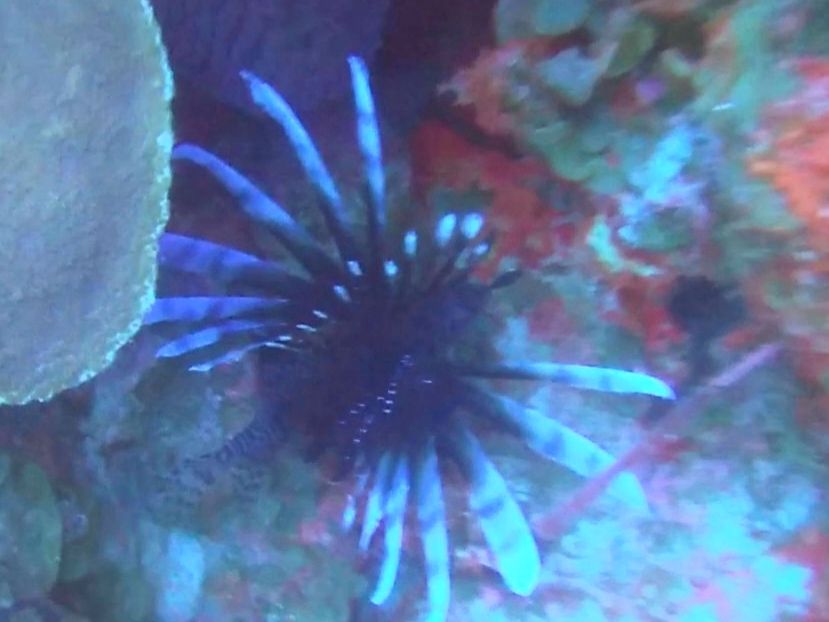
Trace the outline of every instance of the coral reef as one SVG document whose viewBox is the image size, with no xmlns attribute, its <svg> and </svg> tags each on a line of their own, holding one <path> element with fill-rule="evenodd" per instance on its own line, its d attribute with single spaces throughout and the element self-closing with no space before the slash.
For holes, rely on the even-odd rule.
<svg viewBox="0 0 829 622">
<path fill-rule="evenodd" d="M 488 458 L 467 418 L 484 418 L 523 439 L 531 449 L 585 477 L 612 463 L 611 455 L 592 441 L 548 417 L 484 386 L 482 380 L 543 380 L 610 393 L 632 393 L 672 399 L 672 388 L 651 375 L 604 367 L 500 360 L 489 363 L 468 357 L 462 338 L 476 323 L 492 293 L 514 283 L 517 274 L 507 270 L 484 282 L 471 276 L 493 244 L 497 231 L 486 236 L 484 216 L 474 211 L 444 213 L 435 224 L 405 223 L 417 206 L 389 204 L 375 106 L 363 60 L 349 58 L 357 119 L 357 140 L 365 169 L 364 232 L 350 223 L 356 219 L 303 125 L 283 98 L 253 74 L 242 72 L 254 102 L 283 128 L 319 197 L 319 208 L 337 259 L 280 205 L 220 158 L 192 144 L 179 145 L 173 155 L 204 167 L 239 201 L 242 211 L 273 234 L 297 265 L 256 257 L 215 243 L 170 233 L 163 237 L 159 261 L 171 270 L 217 279 L 226 286 L 223 295 L 160 296 L 144 320 L 147 326 L 165 326 L 174 332 L 155 353 L 158 359 L 182 359 L 192 372 L 205 372 L 240 359 L 253 350 L 272 349 L 284 365 L 270 381 L 283 387 L 283 398 L 273 404 L 280 416 L 261 415 L 218 450 L 181 465 L 200 476 L 212 463 L 222 468 L 240 459 L 268 462 L 278 421 L 306 435 L 312 447 L 330 460 L 334 478 L 354 477 L 341 521 L 348 528 L 357 520 L 357 504 L 363 505 L 359 548 L 367 553 L 382 523 L 383 553 L 369 602 L 380 607 L 389 600 L 397 579 L 403 544 L 406 508 L 413 505 L 420 531 L 428 594 L 427 620 L 443 622 L 449 610 L 450 572 L 449 544 L 441 470 L 451 462 L 469 484 L 469 501 L 506 588 L 525 597 L 536 587 L 540 563 L 533 536 L 503 477 Z M 646 509 L 636 479 L 624 472 L 609 489 L 636 509 Z"/>
<path fill-rule="evenodd" d="M 380 103 L 374 111 L 363 64 L 351 60 L 356 99 L 318 107 L 335 72 L 348 84 L 344 62 L 320 62 L 320 82 L 308 77 L 309 99 L 274 80 L 302 110 L 302 125 L 279 95 L 248 73 L 248 85 L 275 125 L 215 99 L 222 82 L 187 90 L 174 108 L 181 142 L 175 156 L 201 164 L 176 166 L 175 217 L 161 241 L 159 299 L 142 331 L 94 381 L 41 403 L 0 410 L 0 619 L 87 622 L 235 622 L 413 620 L 580 620 L 632 622 L 822 622 L 829 619 L 829 417 L 827 158 L 829 115 L 829 16 L 823 0 L 488 0 L 457 3 L 477 12 L 475 29 L 440 10 L 440 0 L 393 0 L 372 81 Z M 505 361 L 591 361 L 670 378 L 677 400 L 616 396 L 538 381 L 455 379 L 459 361 Z M 213 13 L 195 28 L 196 2 L 164 5 L 185 54 L 217 69 L 236 60 L 207 58 L 245 17 L 288 16 L 292 3 L 204 2 Z M 527 445 L 544 451 L 544 431 L 559 431 L 576 450 L 560 463 L 528 454 Z M 283 24 L 286 46 L 324 20 L 298 6 L 296 32 Z M 397 365 L 392 337 L 413 336 L 415 365 Z M 606 456 L 583 478 L 570 467 L 599 446 Z M 425 108 L 417 81 L 433 81 L 453 73 Z M 244 28 L 238 54 L 258 57 Z M 552 371 L 552 367 L 514 366 L 503 372 Z M 388 290 L 400 296 L 390 310 L 382 305 Z M 486 306 L 464 297 L 486 289 Z M 422 314 L 404 313 L 418 299 Z M 425 433 L 436 440 L 417 452 Z"/>
<path fill-rule="evenodd" d="M 149 6 L 140 1 L 112 3 L 103 0 L 59 6 L 47 2 L 3 3 L 0 7 L 0 34 L 3 44 L 0 109 L 0 147 L 3 224 L 0 228 L 0 298 L 0 404 L 47 399 L 56 392 L 86 380 L 110 363 L 116 350 L 134 334 L 154 296 L 156 242 L 167 218 L 168 160 L 172 142 L 168 104 L 172 94 L 171 78 Z"/>
<path fill-rule="evenodd" d="M 546 315 L 546 321 L 509 322 L 509 331 L 521 342 L 580 331 L 591 348 L 640 351 L 691 386 L 764 334 L 780 339 L 797 373 L 776 386 L 797 395 L 779 407 L 791 435 L 806 433 L 805 447 L 825 447 L 827 370 L 826 342 L 825 159 L 822 154 L 826 108 L 825 59 L 802 56 L 819 44 L 799 41 L 797 25 L 810 18 L 811 36 L 819 26 L 820 8 L 809 2 L 780 3 L 754 0 L 727 3 L 681 2 L 604 3 L 570 20 L 563 15 L 581 3 L 568 1 L 554 26 L 548 26 L 542 1 L 528 3 L 500 2 L 496 20 L 503 20 L 498 47 L 484 51 L 472 65 L 459 71 L 444 87 L 485 135 L 510 140 L 511 154 L 494 142 L 470 144 L 457 164 L 429 170 L 433 183 L 448 185 L 460 193 L 483 189 L 493 199 L 517 186 L 516 201 L 499 209 L 500 225 L 520 232 L 510 253 L 536 269 L 529 318 Z M 778 541 L 798 537 L 800 529 L 826 533 L 825 521 L 813 526 L 806 521 L 778 532 L 777 538 L 757 537 L 745 568 L 716 579 L 698 607 L 667 594 L 661 604 L 682 602 L 681 619 L 720 620 L 736 614 L 732 603 L 757 591 L 778 596 L 765 602 L 757 619 L 820 619 L 825 557 L 793 566 Z M 717 278 L 723 290 L 743 299 L 700 353 L 691 330 L 665 311 L 675 284 L 708 277 Z M 597 619 L 623 619 L 608 594 L 591 579 L 574 591 L 608 599 L 590 612 L 564 604 L 548 611 L 551 616 L 591 615 Z M 421 162 L 435 162 L 458 153 L 451 140 L 431 129 L 419 144 Z M 520 165 L 527 175 L 497 177 L 479 162 L 500 160 L 503 173 Z M 630 613 L 632 619 L 679 619 L 677 609 Z M 800 469 L 772 449 L 769 469 L 777 473 Z M 822 479 L 826 471 L 805 469 L 801 476 Z M 739 402 L 721 406 L 723 413 L 749 406 Z M 646 595 L 627 593 L 635 609 Z M 615 328 L 589 319 L 594 310 Z M 759 503 L 753 490 L 744 508 Z M 728 506 L 728 495 L 710 504 Z M 557 296 L 555 305 L 546 300 L 545 292 Z M 580 72 L 581 83 L 566 77 Z M 742 543 L 734 532 L 734 549 Z"/>
</svg>

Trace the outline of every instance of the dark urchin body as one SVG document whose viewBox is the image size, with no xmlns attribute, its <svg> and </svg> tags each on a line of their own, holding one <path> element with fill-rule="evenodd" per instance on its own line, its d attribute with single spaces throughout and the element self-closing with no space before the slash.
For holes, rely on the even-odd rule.
<svg viewBox="0 0 829 622">
<path fill-rule="evenodd" d="M 449 607 L 449 550 L 439 460 L 452 459 L 469 482 L 470 501 L 506 586 L 520 595 L 532 592 L 541 569 L 537 549 L 523 514 L 468 425 L 469 416 L 484 416 L 523 438 L 532 449 L 587 477 L 612 463 L 612 457 L 589 440 L 553 420 L 485 387 L 484 378 L 552 380 L 587 389 L 672 397 L 670 388 L 652 376 L 615 369 L 550 363 L 501 362 L 493 364 L 463 361 L 454 348 L 471 322 L 484 308 L 491 289 L 509 283 L 509 274 L 487 284 L 475 280 L 472 273 L 489 248 L 492 239 L 482 238 L 483 220 L 479 214 L 447 214 L 427 228 L 396 232 L 387 220 L 385 180 L 374 105 L 364 64 L 354 57 L 349 61 L 357 113 L 357 135 L 366 175 L 366 223 L 361 236 L 348 220 L 343 198 L 309 136 L 286 102 L 271 88 L 250 74 L 243 74 L 255 103 L 283 127 L 319 196 L 320 209 L 332 242 L 330 248 L 317 240 L 284 209 L 234 169 L 207 151 L 192 145 L 177 146 L 174 156 L 206 167 L 237 199 L 245 212 L 277 237 L 305 274 L 299 275 L 277 260 L 263 259 L 206 241 L 170 234 L 162 238 L 161 265 L 177 270 L 207 275 L 226 285 L 226 296 L 160 298 L 145 320 L 147 324 L 170 323 L 184 332 L 158 350 L 158 356 L 190 359 L 190 369 L 203 372 L 259 348 L 270 348 L 304 370 L 288 401 L 291 418 L 308 433 L 314 445 L 334 456 L 339 474 L 354 472 L 355 488 L 342 518 L 347 527 L 355 521 L 358 498 L 365 497 L 359 544 L 364 551 L 382 524 L 384 555 L 370 601 L 381 605 L 392 591 L 399 563 L 405 512 L 411 498 L 420 530 L 428 588 L 427 621 L 444 621 Z M 219 452 L 217 458 L 255 451 L 270 436 L 271 421 L 257 420 Z M 610 488 L 636 506 L 647 505 L 635 476 L 623 473 Z"/>
<path fill-rule="evenodd" d="M 314 377 L 319 381 L 308 383 L 312 394 L 303 403 L 309 406 L 304 415 L 309 432 L 326 448 L 333 448 L 339 460 L 338 475 L 343 475 L 354 466 L 354 460 L 362 457 L 375 464 L 381 451 L 392 449 L 395 453 L 412 454 L 442 427 L 457 408 L 459 387 L 448 356 L 464 328 L 482 308 L 489 289 L 463 276 L 451 285 L 392 301 L 382 292 L 357 292 L 352 315 L 321 329 L 316 346 Z"/>
</svg>

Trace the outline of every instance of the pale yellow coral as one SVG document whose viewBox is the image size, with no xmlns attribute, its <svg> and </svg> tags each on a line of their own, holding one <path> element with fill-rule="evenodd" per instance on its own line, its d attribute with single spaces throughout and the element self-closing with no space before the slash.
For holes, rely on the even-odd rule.
<svg viewBox="0 0 829 622">
<path fill-rule="evenodd" d="M 171 137 L 169 105 L 173 87 L 155 23 L 146 0 L 86 0 L 79 2 L 26 1 L 0 3 L 0 340 L 0 403 L 22 403 L 35 399 L 45 399 L 94 375 L 110 362 L 116 350 L 134 334 L 154 295 L 156 241 L 166 221 Z"/>
</svg>

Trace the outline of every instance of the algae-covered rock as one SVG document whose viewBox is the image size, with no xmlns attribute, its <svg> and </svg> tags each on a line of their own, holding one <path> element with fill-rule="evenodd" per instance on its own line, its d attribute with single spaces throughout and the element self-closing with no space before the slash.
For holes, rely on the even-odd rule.
<svg viewBox="0 0 829 622">
<path fill-rule="evenodd" d="M 694 225 L 690 211 L 679 208 L 659 208 L 648 204 L 635 194 L 623 197 L 619 209 L 625 220 L 625 224 L 618 228 L 619 239 L 627 246 L 633 249 L 659 253 L 675 252 L 690 246 L 693 241 Z"/>
<path fill-rule="evenodd" d="M 656 31 L 649 21 L 642 19 L 631 19 L 618 28 L 615 38 L 615 49 L 606 73 L 607 77 L 616 77 L 634 69 L 652 48 L 656 39 Z"/>
<path fill-rule="evenodd" d="M 592 58 L 583 54 L 577 48 L 569 48 L 560 52 L 549 59 L 536 64 L 538 75 L 545 85 L 552 89 L 563 102 L 572 106 L 580 106 L 586 103 L 591 98 L 595 87 L 607 68 L 610 56 L 604 55 L 598 58 Z"/>
<path fill-rule="evenodd" d="M 536 36 L 555 36 L 569 32 L 581 26 L 587 18 L 591 7 L 589 0 L 499 0 L 495 10 L 495 24 L 496 34 L 499 42 Z"/>
<path fill-rule="evenodd" d="M 171 81 L 153 16 L 145 0 L 88 0 L 70 3 L 33 0 L 0 4 L 0 246 L 0 403 L 20 403 L 48 397 L 93 376 L 110 362 L 116 350 L 133 335 L 152 300 L 156 271 L 156 243 L 167 217 L 166 197 L 169 179 Z"/>
<path fill-rule="evenodd" d="M 56 581 L 61 555 L 61 516 L 51 487 L 43 471 L 33 464 L 16 460 L 0 452 L 0 596 L 0 608 L 10 606 L 14 602 L 38 597 L 46 593 Z M 13 602 L 3 602 L 9 599 Z"/>
</svg>

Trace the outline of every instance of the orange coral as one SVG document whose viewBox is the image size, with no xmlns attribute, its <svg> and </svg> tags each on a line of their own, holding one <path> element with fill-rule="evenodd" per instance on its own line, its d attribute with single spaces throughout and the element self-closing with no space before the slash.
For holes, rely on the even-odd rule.
<svg viewBox="0 0 829 622">
<path fill-rule="evenodd" d="M 749 171 L 766 178 L 786 197 L 790 209 L 808 229 L 809 240 L 816 251 L 825 251 L 829 242 L 829 59 L 808 59 L 799 61 L 796 66 L 797 72 L 804 80 L 804 87 L 794 97 L 772 107 L 767 118 L 767 131 L 773 137 L 766 152 L 751 159 L 749 163 Z"/>
<path fill-rule="evenodd" d="M 483 50 L 470 66 L 457 72 L 453 77 L 439 87 L 440 92 L 454 95 L 457 104 L 468 107 L 472 112 L 475 123 L 484 131 L 504 136 L 514 136 L 521 133 L 520 109 L 525 99 L 534 97 L 527 91 L 527 85 L 518 83 L 527 80 L 534 63 L 551 56 L 572 44 L 573 40 L 570 36 L 542 37 L 524 40 L 512 41 L 493 49 Z"/>
<path fill-rule="evenodd" d="M 829 58 L 807 58 L 794 62 L 794 68 L 801 81 L 800 89 L 791 97 L 769 107 L 765 113 L 759 153 L 748 160 L 748 169 L 753 173 L 768 180 L 786 200 L 787 207 L 803 226 L 789 238 L 789 252 L 780 256 L 773 266 L 763 271 L 749 288 L 753 294 L 756 309 L 761 310 L 787 335 L 789 347 L 795 355 L 795 363 L 801 377 L 819 384 L 824 383 L 829 373 L 829 340 L 825 328 L 825 319 L 829 310 Z"/>
<path fill-rule="evenodd" d="M 562 213 L 540 198 L 537 188 L 549 175 L 540 162 L 528 157 L 515 159 L 496 151 L 478 148 L 440 124 L 424 123 L 413 138 L 412 149 L 417 187 L 424 188 L 442 186 L 457 190 L 477 189 L 490 194 L 488 220 L 498 232 L 497 252 L 483 269 L 483 276 L 496 270 L 499 258 L 514 257 L 526 268 L 536 268 L 544 261 L 554 261 L 556 252 L 567 246 L 572 239 L 571 227 Z"/>
<path fill-rule="evenodd" d="M 504 98 L 508 88 L 508 71 L 522 60 L 526 50 L 524 42 L 517 42 L 492 50 L 483 51 L 471 66 L 458 72 L 453 78 L 441 87 L 442 92 L 454 93 L 459 105 L 469 105 L 474 107 L 476 123 L 486 131 L 507 135 L 512 134 L 514 130 L 514 123 L 510 116 L 504 109 Z"/>
</svg>

